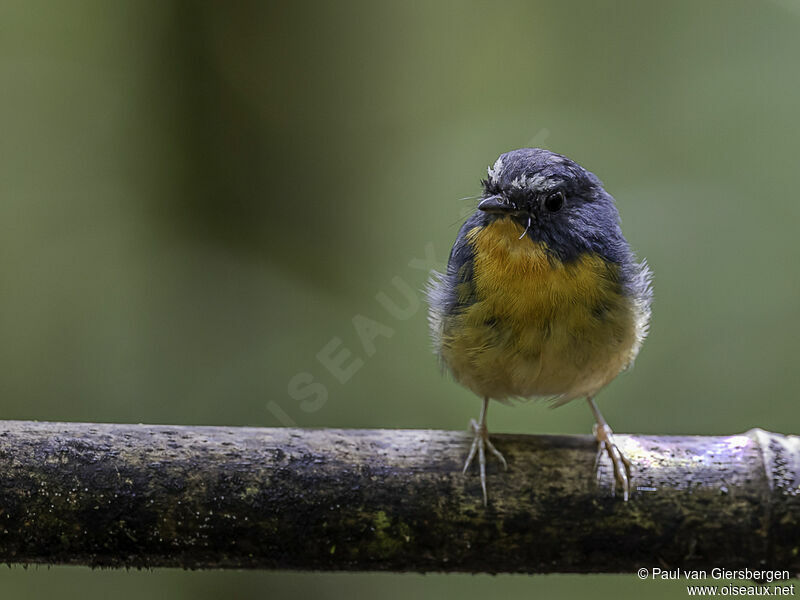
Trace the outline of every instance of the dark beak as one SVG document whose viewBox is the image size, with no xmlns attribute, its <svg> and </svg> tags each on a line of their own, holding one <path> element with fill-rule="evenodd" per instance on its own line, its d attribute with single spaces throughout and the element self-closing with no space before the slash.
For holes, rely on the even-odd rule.
<svg viewBox="0 0 800 600">
<path fill-rule="evenodd" d="M 486 212 L 503 213 L 507 213 L 516 212 L 516 208 L 501 195 L 495 195 L 484 199 L 478 204 L 478 209 Z"/>
</svg>

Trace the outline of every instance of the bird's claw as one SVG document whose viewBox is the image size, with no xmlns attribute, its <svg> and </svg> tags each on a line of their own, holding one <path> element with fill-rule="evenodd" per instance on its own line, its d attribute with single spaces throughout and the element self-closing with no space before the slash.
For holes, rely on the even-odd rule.
<svg viewBox="0 0 800 600">
<path fill-rule="evenodd" d="M 607 425 L 600 426 L 596 424 L 593 428 L 593 432 L 598 442 L 598 450 L 595 462 L 595 470 L 599 480 L 599 461 L 604 453 L 608 456 L 612 464 L 615 484 L 619 485 L 623 494 L 623 501 L 628 501 L 631 489 L 631 474 L 632 464 L 622 452 L 614 441 L 613 432 Z"/>
<path fill-rule="evenodd" d="M 507 462 L 503 455 L 496 448 L 490 441 L 488 430 L 485 424 L 481 425 L 473 419 L 469 422 L 474 435 L 473 441 L 462 472 L 466 474 L 476 454 L 478 453 L 481 484 L 483 495 L 484 505 L 488 505 L 488 498 L 486 480 L 486 447 L 500 460 L 503 465 L 504 469 L 508 468 Z"/>
</svg>

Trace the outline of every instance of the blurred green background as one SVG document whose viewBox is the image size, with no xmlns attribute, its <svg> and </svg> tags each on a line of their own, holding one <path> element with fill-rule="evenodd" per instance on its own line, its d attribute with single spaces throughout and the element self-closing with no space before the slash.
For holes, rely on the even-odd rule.
<svg viewBox="0 0 800 600">
<path fill-rule="evenodd" d="M 0 8 L 0 416 L 11 419 L 279 426 L 464 428 L 480 407 L 477 398 L 440 374 L 430 350 L 421 294 L 427 275 L 415 262 L 430 252 L 443 262 L 487 165 L 505 150 L 535 144 L 569 155 L 600 176 L 618 202 L 627 237 L 656 273 L 652 331 L 633 371 L 619 378 L 598 399 L 606 417 L 618 432 L 727 434 L 757 426 L 786 433 L 800 431 L 800 369 L 796 366 L 800 300 L 797 181 L 800 152 L 800 4 L 788 0 L 769 2 L 366 2 L 72 2 L 3 1 Z M 633 576 L 550 577 L 273 573 L 95 572 L 81 568 L 14 568 L 0 573 L 2 598 L 134 598 L 371 597 L 527 598 L 592 594 L 596 598 L 685 596 L 682 587 L 641 582 Z M 494 406 L 492 431 L 589 433 L 593 419 L 583 402 L 550 411 L 544 405 Z M 343 384 L 316 357 L 332 339 L 362 366 Z M 375 319 L 393 331 L 367 352 L 353 329 L 355 314 Z M 289 382 L 300 372 L 326 386 L 326 402 L 299 401 L 289 393 Z M 403 319 L 386 311 L 376 294 L 407 306 L 396 279 L 416 292 Z"/>
</svg>

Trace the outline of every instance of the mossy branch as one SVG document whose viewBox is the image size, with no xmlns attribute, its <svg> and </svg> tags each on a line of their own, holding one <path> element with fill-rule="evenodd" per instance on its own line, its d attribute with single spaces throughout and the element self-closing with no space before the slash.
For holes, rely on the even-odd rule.
<svg viewBox="0 0 800 600">
<path fill-rule="evenodd" d="M 634 491 L 629 503 L 614 495 L 609 462 L 601 456 L 598 478 L 594 477 L 595 445 L 591 436 L 492 436 L 510 463 L 505 473 L 489 461 L 489 507 L 483 507 L 478 476 L 460 472 L 471 438 L 467 433 L 417 430 L 321 430 L 13 422 L 0 422 L 0 560 L 10 563 L 53 563 L 116 567 L 148 567 L 501 572 L 632 572 L 640 567 L 741 568 L 800 569 L 800 438 L 756 430 L 727 437 L 666 437 L 619 435 L 617 441 L 634 464 Z"/>
</svg>

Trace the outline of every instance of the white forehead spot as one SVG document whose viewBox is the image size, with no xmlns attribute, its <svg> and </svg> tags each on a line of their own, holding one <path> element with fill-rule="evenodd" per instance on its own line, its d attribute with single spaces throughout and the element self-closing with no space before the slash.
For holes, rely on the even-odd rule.
<svg viewBox="0 0 800 600">
<path fill-rule="evenodd" d="M 535 192 L 544 190 L 548 188 L 550 183 L 545 176 L 539 174 L 530 176 L 524 175 L 516 177 L 510 184 L 512 188 L 520 190 Z"/>
<path fill-rule="evenodd" d="M 492 167 L 488 167 L 487 171 L 489 179 L 492 183 L 497 183 L 499 179 L 501 172 L 503 168 L 503 160 L 501 155 L 496 161 Z"/>
</svg>

